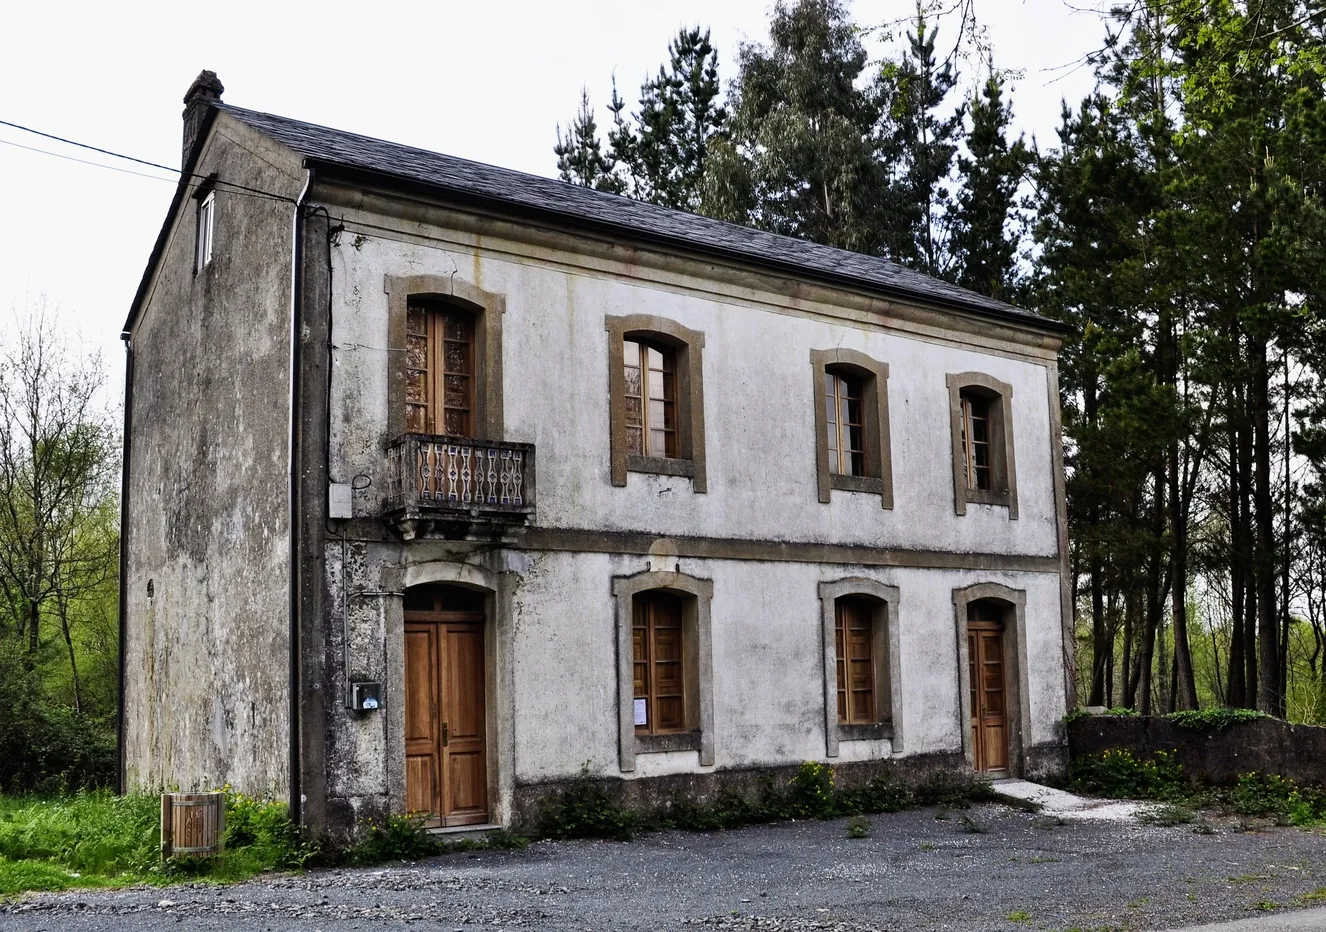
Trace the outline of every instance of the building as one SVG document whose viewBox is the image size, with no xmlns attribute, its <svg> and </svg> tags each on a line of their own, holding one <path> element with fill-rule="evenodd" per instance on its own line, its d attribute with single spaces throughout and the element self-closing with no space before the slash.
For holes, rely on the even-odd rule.
<svg viewBox="0 0 1326 932">
<path fill-rule="evenodd" d="M 536 806 L 541 794 L 587 771 L 636 800 L 697 793 L 807 759 L 839 763 L 844 776 L 951 769 L 1037 776 L 1065 765 L 1061 720 L 1072 696 L 1069 582 L 1056 361 L 1061 325 L 883 261 L 222 103 L 216 75 L 204 71 L 185 98 L 183 176 L 124 329 L 128 355 L 124 516 L 122 777 L 126 786 L 235 787 L 285 797 L 309 826 L 342 833 L 389 808 L 430 811 L 438 825 L 509 824 Z"/>
</svg>

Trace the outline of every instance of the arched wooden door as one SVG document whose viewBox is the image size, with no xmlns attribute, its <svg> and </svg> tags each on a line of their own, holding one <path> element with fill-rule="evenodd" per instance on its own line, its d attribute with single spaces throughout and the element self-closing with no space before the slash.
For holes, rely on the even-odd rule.
<svg viewBox="0 0 1326 932">
<path fill-rule="evenodd" d="M 1004 645 L 1003 608 L 997 603 L 981 600 L 968 605 L 968 652 L 973 760 L 975 770 L 994 777 L 1007 776 L 1009 772 L 1009 732 Z"/>
<path fill-rule="evenodd" d="M 405 733 L 407 810 L 430 814 L 429 825 L 444 826 L 486 823 L 489 816 L 485 689 L 484 615 L 482 594 L 456 587 L 430 586 L 407 590 L 405 617 Z"/>
</svg>

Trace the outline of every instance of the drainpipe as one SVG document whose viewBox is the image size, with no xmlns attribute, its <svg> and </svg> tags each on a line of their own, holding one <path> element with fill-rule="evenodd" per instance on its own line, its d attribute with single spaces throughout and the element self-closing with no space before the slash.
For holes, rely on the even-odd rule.
<svg viewBox="0 0 1326 932">
<path fill-rule="evenodd" d="M 127 573 L 129 516 L 129 496 L 131 453 L 133 384 L 133 351 L 131 334 L 126 331 L 121 334 L 126 354 L 122 456 L 122 472 L 120 518 L 118 615 L 118 670 L 117 757 L 116 792 L 122 795 L 126 790 L 126 750 L 125 691 L 127 611 Z"/>
<path fill-rule="evenodd" d="M 300 461 L 300 387 L 300 337 L 302 326 L 302 271 L 305 198 L 313 182 L 314 170 L 306 166 L 304 183 L 295 205 L 292 234 L 291 326 L 289 469 L 290 568 L 289 663 L 289 816 L 296 824 L 300 823 L 302 809 L 300 715 L 301 687 L 301 594 L 300 590 L 301 574 L 300 558 L 301 512 L 299 496 Z"/>
</svg>

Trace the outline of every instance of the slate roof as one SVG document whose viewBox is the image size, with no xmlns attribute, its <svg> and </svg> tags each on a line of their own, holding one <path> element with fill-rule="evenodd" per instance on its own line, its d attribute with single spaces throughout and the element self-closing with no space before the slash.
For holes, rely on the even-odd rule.
<svg viewBox="0 0 1326 932">
<path fill-rule="evenodd" d="M 708 253 L 765 266 L 783 272 L 925 301 L 1056 332 L 1066 331 L 1064 324 L 931 277 L 883 259 L 711 219 L 563 182 L 217 102 L 213 106 L 306 157 L 311 162 L 380 175 L 387 181 L 425 186 L 436 191 L 542 218 L 560 226 L 596 230 L 626 239 L 667 244 L 692 252 Z"/>
</svg>

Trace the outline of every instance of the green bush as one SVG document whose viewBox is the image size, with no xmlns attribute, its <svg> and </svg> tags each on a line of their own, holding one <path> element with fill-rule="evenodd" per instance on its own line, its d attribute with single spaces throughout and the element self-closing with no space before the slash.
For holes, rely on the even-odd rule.
<svg viewBox="0 0 1326 932">
<path fill-rule="evenodd" d="M 863 839 L 868 837 L 872 826 L 871 820 L 864 816 L 858 815 L 849 819 L 847 829 L 847 837 L 851 839 Z"/>
<path fill-rule="evenodd" d="M 1126 749 L 1109 749 L 1101 754 L 1085 756 L 1073 761 L 1069 770 L 1069 783 L 1074 790 L 1108 796 L 1143 799 L 1173 800 L 1186 796 L 1189 784 L 1174 753 L 1159 751 L 1149 760 L 1141 760 Z"/>
<path fill-rule="evenodd" d="M 794 817 L 825 819 L 833 818 L 837 813 L 834 791 L 833 769 L 824 764 L 805 760 L 789 783 L 786 807 L 788 812 Z"/>
<path fill-rule="evenodd" d="M 116 740 L 113 722 L 100 717 L 80 714 L 68 708 L 27 701 L 15 710 L 8 709 L 0 725 L 0 792 L 14 793 L 35 792 L 50 794 L 107 787 L 114 783 L 117 766 Z"/>
<path fill-rule="evenodd" d="M 884 813 L 902 811 L 913 808 L 917 805 L 909 788 L 898 779 L 890 775 L 879 775 L 863 786 L 855 788 L 839 790 L 836 796 L 837 809 L 844 814 L 875 813 Z"/>
<path fill-rule="evenodd" d="M 1294 781 L 1272 774 L 1247 773 L 1242 775 L 1234 787 L 1222 795 L 1222 802 L 1239 815 L 1268 817 L 1295 825 L 1315 825 L 1326 821 L 1326 790 L 1299 787 Z"/>
<path fill-rule="evenodd" d="M 235 792 L 226 786 L 226 823 L 222 849 L 231 869 L 246 873 L 254 873 L 271 869 L 295 870 L 303 867 L 321 852 L 319 846 L 305 839 L 299 826 L 290 819 L 286 804 L 247 796 Z"/>
<path fill-rule="evenodd" d="M 569 786 L 557 792 L 544 804 L 538 825 L 539 835 L 552 838 L 609 838 L 623 840 L 629 840 L 640 827 L 640 821 L 635 814 L 623 808 L 603 784 L 593 780 L 583 770 L 581 776 Z"/>
<path fill-rule="evenodd" d="M 354 844 L 344 852 L 343 861 L 353 865 L 365 865 L 391 861 L 415 861 L 437 854 L 440 849 L 435 837 L 429 834 L 424 827 L 425 820 L 423 816 L 390 814 L 382 821 L 367 819 L 363 824 L 366 831 L 362 831 Z"/>
<path fill-rule="evenodd" d="M 1254 721 L 1264 717 L 1263 713 L 1254 710 L 1239 708 L 1216 707 L 1196 710 L 1181 710 L 1162 716 L 1180 727 L 1204 731 L 1222 731 L 1236 723 Z"/>
</svg>

